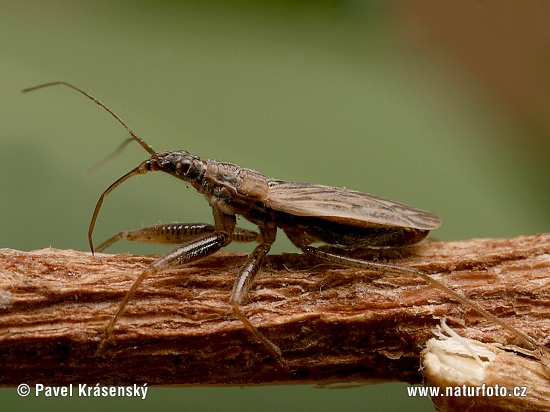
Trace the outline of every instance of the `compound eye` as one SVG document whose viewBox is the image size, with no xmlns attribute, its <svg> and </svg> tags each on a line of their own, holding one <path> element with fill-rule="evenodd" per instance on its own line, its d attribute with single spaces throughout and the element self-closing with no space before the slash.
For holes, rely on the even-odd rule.
<svg viewBox="0 0 550 412">
<path fill-rule="evenodd" d="M 186 158 L 178 162 L 177 168 L 180 173 L 181 174 L 186 175 L 191 171 L 192 167 L 192 160 Z"/>
</svg>

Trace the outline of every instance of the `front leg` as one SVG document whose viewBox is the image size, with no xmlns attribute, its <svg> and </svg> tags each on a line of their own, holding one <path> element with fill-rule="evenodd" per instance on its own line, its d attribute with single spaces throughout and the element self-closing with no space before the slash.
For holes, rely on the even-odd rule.
<svg viewBox="0 0 550 412">
<path fill-rule="evenodd" d="M 183 244 L 160 258 L 151 264 L 136 280 L 120 304 L 115 314 L 111 319 L 106 328 L 104 336 L 97 350 L 96 355 L 101 356 L 106 344 L 114 329 L 116 322 L 142 282 L 149 276 L 165 269 L 178 266 L 201 259 L 214 253 L 231 242 L 232 238 L 232 234 L 235 227 L 235 216 L 226 215 L 214 208 L 214 214 L 216 226 L 216 230 L 210 234 L 206 234 L 196 239 Z"/>
<path fill-rule="evenodd" d="M 160 224 L 141 228 L 136 230 L 120 232 L 106 240 L 95 249 L 95 252 L 101 252 L 112 244 L 121 239 L 132 241 L 165 245 L 174 244 L 182 244 L 206 234 L 215 232 L 217 228 L 213 225 L 204 223 L 171 223 L 167 224 Z M 250 242 L 259 241 L 259 236 L 256 232 L 242 228 L 236 227 L 231 237 L 231 241 L 244 242 Z"/>
</svg>

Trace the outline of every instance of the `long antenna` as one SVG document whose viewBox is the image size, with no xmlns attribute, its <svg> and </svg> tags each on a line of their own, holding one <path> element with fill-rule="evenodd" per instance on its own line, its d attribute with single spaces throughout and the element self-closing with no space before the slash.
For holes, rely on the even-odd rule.
<svg viewBox="0 0 550 412">
<path fill-rule="evenodd" d="M 149 153 L 158 161 L 159 160 L 155 151 L 150 145 L 143 140 L 140 136 L 127 126 L 125 122 L 109 108 L 96 98 L 89 94 L 83 90 L 69 83 L 62 81 L 56 81 L 58 82 L 53 82 L 41 84 L 33 87 L 27 88 L 22 90 L 24 93 L 36 90 L 42 88 L 50 86 L 59 85 L 64 85 L 69 87 L 79 92 L 91 100 L 106 111 L 121 124 L 136 141 Z"/>
<path fill-rule="evenodd" d="M 116 149 L 101 160 L 95 164 L 86 172 L 85 176 L 90 176 L 94 174 L 101 168 L 119 155 L 123 150 L 126 146 L 134 140 L 132 137 L 129 137 L 120 144 Z"/>
<path fill-rule="evenodd" d="M 96 220 L 102 205 L 104 198 L 117 187 L 122 183 L 127 180 L 131 177 L 136 175 L 143 174 L 148 172 L 146 165 L 148 161 L 146 160 L 140 165 L 117 180 L 112 184 L 103 192 L 98 200 L 95 208 L 93 214 L 90 224 L 88 234 L 88 239 L 90 247 L 92 254 L 94 253 L 94 249 L 92 237 L 93 232 Z"/>
</svg>

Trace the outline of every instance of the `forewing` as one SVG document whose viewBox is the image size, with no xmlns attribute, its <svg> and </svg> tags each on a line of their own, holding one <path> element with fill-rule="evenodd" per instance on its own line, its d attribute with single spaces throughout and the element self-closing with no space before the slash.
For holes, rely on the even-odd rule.
<svg viewBox="0 0 550 412">
<path fill-rule="evenodd" d="M 359 227 L 387 226 L 431 230 L 441 226 L 441 219 L 435 214 L 408 206 L 404 204 L 377 196 L 346 189 L 328 186 L 297 182 L 288 182 L 274 179 L 270 179 L 269 184 L 270 190 L 265 204 L 273 209 L 294 215 L 316 217 L 332 221 Z"/>
</svg>

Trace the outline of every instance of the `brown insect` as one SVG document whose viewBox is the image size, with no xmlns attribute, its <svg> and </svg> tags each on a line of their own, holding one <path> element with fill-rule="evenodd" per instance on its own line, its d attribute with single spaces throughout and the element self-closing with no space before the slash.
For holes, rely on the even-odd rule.
<svg viewBox="0 0 550 412">
<path fill-rule="evenodd" d="M 534 349 L 539 346 L 533 339 L 506 324 L 476 304 L 422 272 L 411 268 L 356 259 L 345 256 L 346 249 L 393 248 L 414 245 L 427 237 L 431 230 L 440 227 L 441 219 L 432 213 L 376 196 L 346 189 L 306 183 L 290 182 L 269 178 L 256 171 L 228 163 L 202 159 L 183 150 L 175 151 L 157 152 L 133 131 L 113 112 L 101 102 L 81 89 L 65 82 L 53 82 L 25 89 L 25 92 L 53 85 L 65 85 L 83 94 L 112 115 L 151 156 L 134 169 L 117 180 L 102 193 L 94 210 L 88 233 L 89 244 L 93 253 L 92 232 L 105 196 L 130 177 L 154 171 L 162 171 L 190 184 L 205 197 L 213 210 L 214 224 L 161 224 L 115 235 L 99 246 L 95 251 L 100 251 L 122 238 L 130 240 L 154 243 L 179 244 L 176 248 L 153 263 L 138 277 L 122 301 L 105 329 L 105 335 L 98 348 L 98 353 L 102 353 L 119 317 L 139 286 L 146 277 L 165 269 L 201 259 L 216 252 L 233 241 L 260 243 L 247 258 L 240 269 L 229 300 L 235 314 L 252 334 L 286 367 L 279 348 L 255 328 L 241 311 L 240 307 L 275 239 L 278 227 L 304 253 L 335 264 L 390 273 L 405 273 L 420 277 L 520 337 Z M 240 215 L 258 227 L 259 233 L 236 227 L 236 215 Z M 334 247 L 338 253 L 309 246 L 317 241 Z"/>
</svg>

